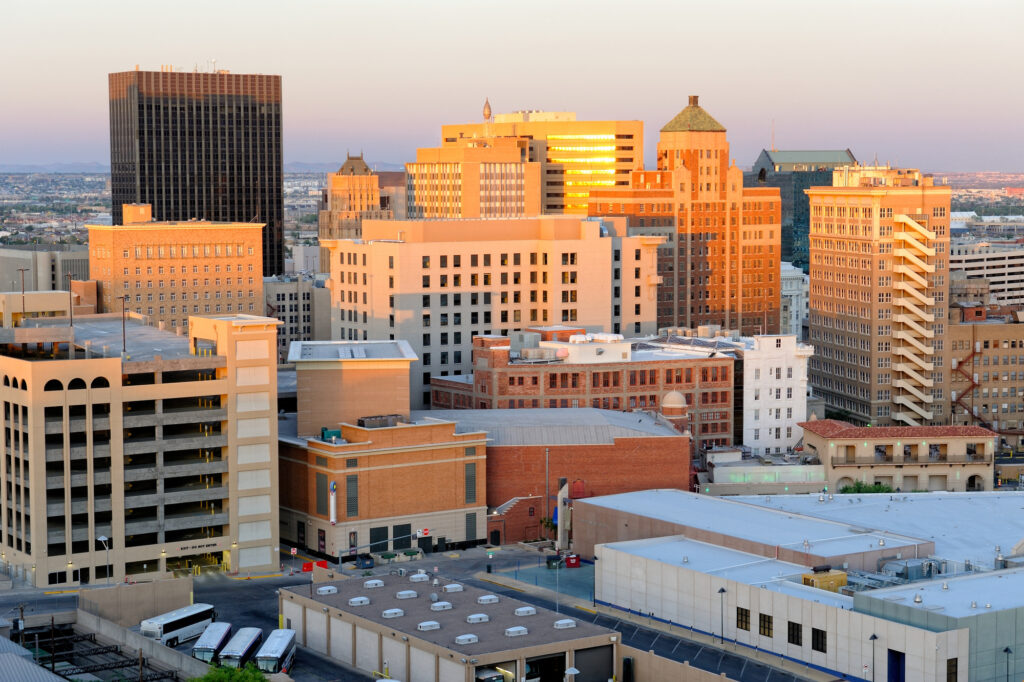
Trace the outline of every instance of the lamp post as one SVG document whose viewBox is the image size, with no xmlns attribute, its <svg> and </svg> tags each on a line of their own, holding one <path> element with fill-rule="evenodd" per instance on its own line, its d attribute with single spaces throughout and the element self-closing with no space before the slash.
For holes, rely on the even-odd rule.
<svg viewBox="0 0 1024 682">
<path fill-rule="evenodd" d="M 1010 678 L 1010 655 L 1012 654 L 1012 650 L 1008 646 L 1003 649 L 1003 653 L 1006 654 L 1006 681 L 1009 682 Z"/>
<path fill-rule="evenodd" d="M 68 282 L 69 304 L 69 310 L 70 326 L 74 327 L 73 326 L 74 322 L 73 317 L 73 295 L 71 289 L 72 275 L 69 271 L 65 276 Z"/>
<path fill-rule="evenodd" d="M 875 678 L 875 643 L 878 639 L 877 635 L 873 633 L 869 638 L 872 646 L 872 657 L 871 672 L 872 682 L 874 682 Z"/>
<path fill-rule="evenodd" d="M 110 581 L 109 570 L 110 572 L 109 555 L 108 537 L 104 535 L 101 535 L 96 539 L 103 544 L 105 551 L 105 564 L 106 584 L 109 585 Z"/>
<path fill-rule="evenodd" d="M 727 591 L 724 587 L 719 587 L 718 593 L 720 596 L 720 641 L 724 646 L 724 597 Z"/>
<path fill-rule="evenodd" d="M 122 304 L 122 355 L 126 355 L 126 303 L 130 295 L 125 295 L 120 297 Z"/>
<path fill-rule="evenodd" d="M 26 315 L 25 292 L 25 272 L 28 271 L 28 268 L 19 268 L 18 270 L 20 274 L 21 282 L 21 292 L 22 314 L 22 327 L 24 324 L 24 319 Z"/>
</svg>

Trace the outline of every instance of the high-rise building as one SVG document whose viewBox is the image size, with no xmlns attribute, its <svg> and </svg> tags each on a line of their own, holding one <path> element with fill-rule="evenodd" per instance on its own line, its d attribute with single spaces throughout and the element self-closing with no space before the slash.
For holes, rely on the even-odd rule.
<svg viewBox="0 0 1024 682">
<path fill-rule="evenodd" d="M 112 223 L 122 224 L 122 204 L 147 203 L 153 207 L 153 216 L 160 221 L 184 221 L 195 220 L 259 223 L 263 230 L 263 275 L 284 273 L 282 123 L 281 77 L 272 75 L 184 72 L 167 68 L 158 72 L 136 70 L 109 74 Z"/>
<path fill-rule="evenodd" d="M 655 252 L 660 239 L 644 236 L 626 237 L 623 221 L 589 219 L 571 216 L 547 216 L 536 218 L 481 220 L 365 221 L 362 240 L 325 240 L 330 257 L 333 338 L 342 340 L 405 339 L 420 359 L 414 364 L 411 382 L 413 407 L 429 404 L 430 376 L 459 375 L 471 371 L 472 338 L 479 335 L 503 334 L 539 325 L 565 324 L 591 331 L 642 335 L 654 333 L 654 303 L 658 280 L 655 270 Z"/>
<path fill-rule="evenodd" d="M 831 184 L 833 168 L 856 164 L 857 161 L 850 150 L 789 150 L 763 149 L 753 166 L 752 171 L 744 174 L 744 183 L 749 187 L 766 186 L 779 188 L 781 197 L 781 258 L 808 272 L 808 262 L 809 201 L 804 191 L 810 187 Z"/>
<path fill-rule="evenodd" d="M 746 335 L 778 332 L 780 321 L 780 196 L 777 188 L 744 188 L 742 171 L 730 162 L 726 129 L 698 105 L 698 96 L 691 96 L 688 106 L 662 128 L 658 146 L 657 171 L 633 171 L 624 186 L 594 189 L 589 198 L 589 214 L 627 217 L 630 233 L 665 236 L 666 240 L 659 250 L 658 266 L 662 281 L 658 294 L 658 327 L 693 327 L 710 325 L 739 330 Z"/>
<path fill-rule="evenodd" d="M 4 565 L 38 586 L 124 581 L 127 576 L 150 580 L 205 565 L 217 569 L 266 571 L 277 568 L 278 527 L 276 368 L 274 352 L 277 320 L 245 315 L 192 318 L 187 336 L 146 326 L 132 314 L 124 323 L 120 315 L 76 316 L 72 329 L 66 319 L 38 320 L 12 330 L 0 352 L 1 392 L 5 407 L 0 417 L 6 437 L 7 466 L 0 470 L 0 484 L 6 492 L 1 527 Z"/>
<path fill-rule="evenodd" d="M 969 237 L 960 237 L 952 240 L 950 251 L 950 271 L 963 271 L 965 278 L 969 280 L 988 280 L 989 292 L 1000 304 L 1024 304 L 1024 239 L 985 240 Z"/>
<path fill-rule="evenodd" d="M 780 322 L 780 333 L 784 335 L 790 334 L 794 335 L 799 339 L 803 339 L 803 329 L 809 313 L 809 276 L 802 270 L 791 263 L 783 261 L 780 268 L 780 275 L 781 289 L 780 296 L 782 311 Z"/>
<path fill-rule="evenodd" d="M 458 145 L 451 144 L 440 148 L 422 148 L 417 150 L 417 162 L 405 164 L 408 180 L 407 205 L 410 218 L 492 218 L 529 217 L 541 215 L 542 181 L 542 162 L 529 160 L 539 155 L 529 151 L 538 144 L 526 138 L 473 138 Z"/>
<path fill-rule="evenodd" d="M 282 324 L 279 329 L 277 353 L 281 363 L 285 363 L 292 341 L 328 341 L 331 337 L 330 293 L 321 277 L 316 278 L 306 275 L 281 276 L 264 278 L 263 287 L 267 317 L 276 317 Z"/>
<path fill-rule="evenodd" d="M 878 425 L 939 425 L 948 423 L 944 391 L 948 368 L 944 360 L 947 315 L 950 187 L 933 184 L 933 178 L 915 169 L 852 166 L 834 170 L 832 186 L 809 188 L 811 219 L 810 244 L 810 341 L 816 350 L 811 362 L 810 383 L 832 413 L 856 423 Z"/>
<path fill-rule="evenodd" d="M 153 326 L 186 327 L 190 315 L 261 313 L 263 309 L 262 292 L 263 279 L 260 273 L 263 233 L 258 223 L 222 223 L 203 221 L 152 221 L 149 205 L 131 205 L 122 208 L 125 225 L 88 225 L 90 266 L 92 277 L 99 282 L 99 307 L 102 312 L 119 312 L 125 296 L 124 309 L 146 317 Z"/>
<path fill-rule="evenodd" d="M 529 161 L 541 163 L 543 183 L 542 212 L 587 215 L 587 198 L 592 190 L 628 183 L 630 171 L 643 168 L 643 121 L 578 121 L 574 112 L 520 111 L 491 117 L 491 105 L 485 104 L 483 123 L 442 125 L 443 147 L 464 147 L 469 138 L 517 138 L 528 142 Z"/>
<path fill-rule="evenodd" d="M 357 156 L 348 155 L 346 160 L 336 173 L 327 173 L 327 186 L 322 190 L 319 214 L 319 239 L 360 239 L 362 221 L 366 219 L 379 219 L 388 220 L 394 217 L 386 197 L 382 195 L 379 175 L 370 168 L 361 155 Z"/>
</svg>

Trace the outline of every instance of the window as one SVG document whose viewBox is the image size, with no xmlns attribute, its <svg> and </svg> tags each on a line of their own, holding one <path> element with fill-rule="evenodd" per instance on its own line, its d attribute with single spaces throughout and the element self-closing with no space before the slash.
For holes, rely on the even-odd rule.
<svg viewBox="0 0 1024 682">
<path fill-rule="evenodd" d="M 761 613 L 759 616 L 759 634 L 768 637 L 773 637 L 773 617 L 770 615 Z"/>
<path fill-rule="evenodd" d="M 812 628 L 812 650 L 822 653 L 827 653 L 826 631 L 815 628 Z"/>
<path fill-rule="evenodd" d="M 742 607 L 737 607 L 736 612 L 736 625 L 737 629 L 748 631 L 750 630 L 750 610 Z"/>
<path fill-rule="evenodd" d="M 476 503 L 477 497 L 476 472 L 476 462 L 469 462 L 464 465 L 465 492 L 464 503 L 469 504 Z"/>
<path fill-rule="evenodd" d="M 358 516 L 358 475 L 346 475 L 346 516 L 350 517 L 354 517 Z"/>
<path fill-rule="evenodd" d="M 790 621 L 788 623 L 788 643 L 797 646 L 802 646 L 802 624 Z"/>
<path fill-rule="evenodd" d="M 946 682 L 957 682 L 958 678 L 958 658 L 951 658 L 947 659 L 946 668 Z"/>
</svg>

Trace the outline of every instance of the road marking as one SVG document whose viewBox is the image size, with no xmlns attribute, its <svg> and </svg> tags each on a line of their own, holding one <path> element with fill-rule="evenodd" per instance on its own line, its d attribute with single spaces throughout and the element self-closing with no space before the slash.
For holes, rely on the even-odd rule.
<svg viewBox="0 0 1024 682">
<path fill-rule="evenodd" d="M 227 576 L 233 580 L 239 580 L 243 581 L 248 580 L 254 580 L 268 578 L 272 578 L 281 577 L 285 574 L 281 573 L 272 573 L 274 574 L 269 574 L 253 576 Z"/>
<path fill-rule="evenodd" d="M 578 609 L 595 615 L 598 613 L 596 610 L 578 605 L 574 605 L 574 607 Z"/>
<path fill-rule="evenodd" d="M 44 594 L 49 595 L 61 594 L 74 593 L 78 593 L 80 589 L 66 589 L 68 590 L 46 591 L 45 590 Z"/>
<path fill-rule="evenodd" d="M 483 578 L 478 578 L 483 582 L 489 583 L 507 589 L 513 590 L 518 592 L 525 593 L 526 590 L 508 585 L 495 581 Z"/>
</svg>

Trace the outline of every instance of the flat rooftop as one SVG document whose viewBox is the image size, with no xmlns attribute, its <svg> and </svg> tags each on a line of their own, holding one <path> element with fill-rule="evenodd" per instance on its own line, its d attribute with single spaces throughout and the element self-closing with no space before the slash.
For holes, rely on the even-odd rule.
<svg viewBox="0 0 1024 682">
<path fill-rule="evenodd" d="M 1024 569 L 1012 569 L 976 574 L 971 574 L 940 580 L 919 581 L 895 587 L 879 589 L 864 593 L 864 597 L 898 604 L 902 606 L 929 611 L 954 618 L 961 618 L 1024 607 Z M 919 596 L 921 601 L 915 601 Z"/>
<path fill-rule="evenodd" d="M 805 586 L 800 582 L 802 574 L 810 572 L 808 567 L 697 541 L 681 536 L 666 537 L 611 543 L 603 546 L 609 549 L 675 566 L 774 591 L 799 596 L 804 599 L 840 608 L 850 609 L 853 605 L 853 598 L 812 587 Z"/>
<path fill-rule="evenodd" d="M 996 554 L 995 547 L 999 546 L 1004 555 L 1009 556 L 1024 537 L 1024 492 L 1006 491 L 956 493 L 944 492 L 901 494 L 864 494 L 836 495 L 819 503 L 817 495 L 737 496 L 730 499 L 744 504 L 872 528 L 884 528 L 893 532 L 934 542 L 936 556 L 958 562 L 970 559 L 972 564 L 993 569 Z"/>
<path fill-rule="evenodd" d="M 138 318 L 128 317 L 125 322 L 126 352 L 132 361 L 153 361 L 157 355 L 167 359 L 191 357 L 189 337 L 144 324 Z M 122 319 L 120 314 L 90 316 L 76 316 L 74 324 L 75 346 L 80 349 L 91 343 L 91 352 L 94 357 L 120 357 L 122 350 Z M 37 318 L 26 322 L 26 326 L 43 327 L 68 327 L 67 318 Z"/>
<path fill-rule="evenodd" d="M 289 347 L 288 363 L 299 363 L 309 361 L 355 360 L 407 360 L 414 361 L 418 359 L 408 342 L 403 340 L 383 340 L 349 341 L 336 340 L 338 341 L 293 341 Z"/>
<path fill-rule="evenodd" d="M 586 445 L 613 444 L 616 438 L 681 437 L 680 433 L 664 422 L 642 412 L 624 412 L 591 408 L 538 408 L 530 409 L 434 410 L 412 411 L 411 418 L 416 422 L 432 419 L 455 422 L 457 433 L 487 431 L 491 446 L 514 445 Z"/>
<path fill-rule="evenodd" d="M 769 545 L 790 549 L 803 549 L 805 540 L 809 545 L 805 551 L 820 556 L 832 556 L 865 552 L 877 548 L 881 539 L 888 548 L 908 547 L 920 544 L 916 538 L 863 527 L 860 519 L 853 523 L 848 512 L 842 521 L 833 521 L 741 502 L 735 497 L 719 498 L 672 489 L 657 489 L 583 499 L 579 502 L 616 510 Z"/>
<path fill-rule="evenodd" d="M 553 623 L 570 617 L 505 596 L 498 596 L 497 603 L 479 604 L 478 598 L 492 593 L 469 585 L 462 585 L 462 592 L 443 592 L 442 587 L 453 582 L 442 578 L 439 585 L 433 585 L 433 576 L 426 582 L 412 582 L 409 576 L 379 575 L 317 584 L 316 588 L 332 585 L 338 589 L 336 594 L 308 596 L 306 587 L 281 589 L 284 596 L 290 593 L 309 598 L 327 607 L 363 618 L 390 630 L 469 656 L 474 656 L 601 635 L 616 635 L 615 631 L 575 618 L 576 627 L 556 630 Z M 431 593 L 436 593 L 439 601 L 449 602 L 452 606 L 450 610 L 431 611 Z M 505 636 L 505 629 L 514 626 L 525 626 L 529 632 L 525 635 L 512 637 Z M 479 641 L 471 644 L 456 644 L 455 637 L 464 634 L 475 634 Z M 417 629 L 418 624 L 427 621 L 435 621 L 440 624 L 440 629 L 423 631 Z M 364 606 L 349 606 L 349 598 L 367 596 L 371 602 Z M 480 623 L 468 623 L 466 617 L 472 614 L 486 614 L 490 620 Z M 402 609 L 404 615 L 394 618 L 383 618 L 383 612 L 390 609 Z M 515 616 L 516 609 L 528 606 L 536 610 L 535 615 Z M 416 593 L 415 598 L 397 599 L 396 592 L 410 590 Z M 370 579 L 383 581 L 383 587 L 365 588 L 364 583 Z"/>
</svg>

